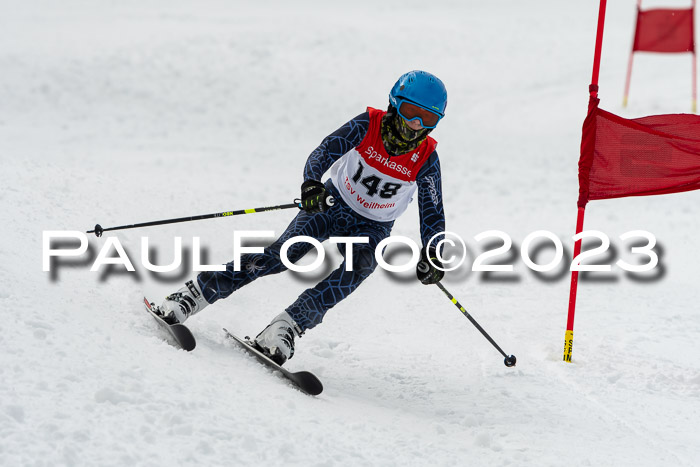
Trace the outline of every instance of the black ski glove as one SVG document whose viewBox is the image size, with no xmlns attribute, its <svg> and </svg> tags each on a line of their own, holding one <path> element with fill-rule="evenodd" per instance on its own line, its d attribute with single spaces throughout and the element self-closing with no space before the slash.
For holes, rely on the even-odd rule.
<svg viewBox="0 0 700 467">
<path fill-rule="evenodd" d="M 306 180 L 301 187 L 301 208 L 307 212 L 312 213 L 325 212 L 329 207 L 333 205 L 333 197 L 329 195 L 323 183 L 315 180 Z"/>
<path fill-rule="evenodd" d="M 425 285 L 431 285 L 440 281 L 444 276 L 443 266 L 441 262 L 437 257 L 436 249 L 432 248 L 426 250 L 425 248 L 421 250 L 421 258 L 416 267 L 416 272 L 418 280 Z M 432 261 L 432 265 L 428 259 L 428 257 Z"/>
</svg>

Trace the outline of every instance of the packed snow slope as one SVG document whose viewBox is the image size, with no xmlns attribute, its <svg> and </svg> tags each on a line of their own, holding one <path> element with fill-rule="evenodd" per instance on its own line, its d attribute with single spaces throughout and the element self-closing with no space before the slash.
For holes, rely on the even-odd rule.
<svg viewBox="0 0 700 467">
<path fill-rule="evenodd" d="M 292 465 L 655 466 L 700 465 L 700 326 L 697 234 L 699 193 L 590 202 L 584 227 L 608 234 L 613 247 L 598 262 L 646 262 L 618 237 L 638 228 L 656 235 L 660 266 L 645 274 L 627 274 L 614 264 L 611 272 L 590 274 L 580 282 L 572 364 L 561 362 L 570 282 L 567 267 L 575 228 L 580 129 L 587 110 L 598 1 L 301 1 L 0 1 L 0 157 L 2 170 L 0 238 L 0 464 L 4 466 Z M 412 273 L 393 274 L 380 270 L 298 341 L 289 369 L 314 371 L 326 386 L 320 397 L 307 397 L 226 341 L 221 327 L 252 336 L 340 260 L 331 247 L 323 271 L 263 278 L 187 321 L 199 342 L 191 354 L 171 347 L 141 305 L 142 293 L 159 302 L 191 276 L 193 237 L 200 237 L 203 264 L 219 264 L 231 260 L 234 230 L 283 230 L 295 213 L 283 211 L 109 233 L 89 240 L 89 251 L 76 258 L 60 258 L 49 273 L 42 270 L 42 231 L 86 231 L 98 223 L 109 226 L 286 203 L 297 197 L 305 158 L 325 136 L 369 106 L 386 108 L 389 89 L 402 72 L 422 68 L 442 77 L 450 93 L 446 117 L 433 134 L 440 143 L 447 227 L 464 238 L 471 254 L 463 267 L 445 277 L 444 284 L 507 353 L 517 355 L 517 367 L 505 368 L 502 357 L 436 287 L 417 284 Z M 627 117 L 691 111 L 691 56 L 637 55 L 628 109 L 620 107 L 635 15 L 635 0 L 609 1 L 600 82 L 601 107 Z M 528 234 L 538 230 L 552 231 L 567 248 L 562 267 L 536 276 L 522 261 L 519 248 Z M 514 240 L 512 249 L 494 260 L 515 265 L 512 273 L 471 272 L 474 256 L 501 243 L 495 237 L 478 242 L 473 237 L 488 230 L 502 230 Z M 175 237 L 183 237 L 184 267 L 173 274 L 153 274 L 141 265 L 141 236 L 148 236 L 153 263 L 171 263 Z M 89 270 L 108 237 L 119 239 L 137 270 L 131 274 L 119 266 Z M 395 225 L 394 234 L 419 239 L 417 208 L 412 207 Z M 544 247 L 536 261 L 547 264 L 555 250 Z"/>
</svg>

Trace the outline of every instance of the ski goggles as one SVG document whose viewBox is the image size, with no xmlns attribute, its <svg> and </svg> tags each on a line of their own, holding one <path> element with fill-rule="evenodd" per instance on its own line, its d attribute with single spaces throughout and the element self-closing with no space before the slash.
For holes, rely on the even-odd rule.
<svg viewBox="0 0 700 467">
<path fill-rule="evenodd" d="M 396 101 L 396 107 L 399 115 L 407 121 L 411 121 L 417 119 L 419 120 L 423 128 L 435 128 L 443 116 L 439 113 L 420 106 L 409 101 L 398 99 Z"/>
</svg>

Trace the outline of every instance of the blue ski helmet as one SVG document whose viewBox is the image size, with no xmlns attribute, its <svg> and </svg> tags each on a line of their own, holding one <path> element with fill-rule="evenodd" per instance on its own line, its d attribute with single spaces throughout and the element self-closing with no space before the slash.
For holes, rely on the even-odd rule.
<svg viewBox="0 0 700 467">
<path fill-rule="evenodd" d="M 408 101 L 436 114 L 441 118 L 444 117 L 447 103 L 447 91 L 442 81 L 432 74 L 424 71 L 416 70 L 404 74 L 400 77 L 391 90 L 389 96 L 390 104 L 397 109 L 400 109 L 400 104 L 404 101 Z"/>
</svg>

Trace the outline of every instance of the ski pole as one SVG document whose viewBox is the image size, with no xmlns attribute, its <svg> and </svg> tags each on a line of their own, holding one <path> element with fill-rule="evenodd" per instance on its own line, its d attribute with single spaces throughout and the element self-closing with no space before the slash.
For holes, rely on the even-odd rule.
<svg viewBox="0 0 700 467">
<path fill-rule="evenodd" d="M 93 230 L 90 230 L 85 233 L 95 233 L 96 237 L 101 237 L 103 232 L 151 226 L 200 220 L 213 218 L 226 217 L 237 215 L 255 213 L 276 210 L 295 208 L 301 208 L 300 200 L 295 200 L 294 203 L 265 207 L 232 211 L 226 211 L 217 213 L 177 218 L 126 225 L 114 227 L 104 228 L 99 224 L 96 224 Z M 333 201 L 330 196 L 328 201 Z"/>
<path fill-rule="evenodd" d="M 513 355 L 508 356 L 489 335 L 476 321 L 467 311 L 446 289 L 439 281 L 436 284 L 452 302 L 470 321 L 482 334 L 505 358 L 504 361 L 505 366 L 512 367 L 516 365 L 516 357 Z"/>
</svg>

